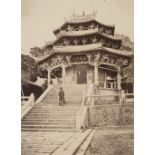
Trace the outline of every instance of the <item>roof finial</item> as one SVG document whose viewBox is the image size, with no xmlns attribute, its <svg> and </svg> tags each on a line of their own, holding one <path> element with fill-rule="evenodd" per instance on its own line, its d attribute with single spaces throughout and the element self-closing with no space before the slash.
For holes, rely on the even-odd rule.
<svg viewBox="0 0 155 155">
<path fill-rule="evenodd" d="M 83 9 L 83 16 L 85 16 L 85 13 Z"/>
</svg>

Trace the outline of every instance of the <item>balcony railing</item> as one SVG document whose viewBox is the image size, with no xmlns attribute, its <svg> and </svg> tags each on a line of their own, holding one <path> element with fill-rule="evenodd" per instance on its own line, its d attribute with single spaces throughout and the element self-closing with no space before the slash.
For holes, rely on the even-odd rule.
<svg viewBox="0 0 155 155">
<path fill-rule="evenodd" d="M 102 47 L 102 43 L 95 43 L 91 44 L 79 45 L 74 45 L 60 46 L 55 46 L 54 45 L 53 50 L 58 51 L 59 51 L 62 52 L 60 51 L 64 52 L 69 51 L 67 52 L 78 51 L 85 51 L 98 48 L 101 47 Z"/>
<path fill-rule="evenodd" d="M 26 113 L 32 108 L 35 102 L 34 94 L 29 95 L 31 96 L 27 96 L 21 97 L 21 106 L 22 104 L 21 111 L 21 118 L 23 118 Z"/>
<path fill-rule="evenodd" d="M 96 28 L 90 29 L 85 30 L 87 29 L 80 30 L 80 28 L 78 31 L 74 30 L 68 31 L 61 30 L 59 34 L 60 35 L 57 35 L 58 38 L 65 35 L 66 36 L 79 36 L 89 34 L 95 33 L 99 32 L 104 36 L 111 39 L 121 39 L 121 38 L 117 36 L 118 37 L 114 36 L 113 36 L 104 32 L 101 32 L 99 28 L 98 27 L 94 27 Z"/>
<path fill-rule="evenodd" d="M 86 96 L 85 102 L 87 102 L 87 100 L 92 100 L 94 101 L 94 105 L 100 105 L 115 104 L 120 104 L 124 105 L 129 103 L 133 103 L 134 101 L 134 94 L 132 93 L 128 94 L 124 94 L 124 95 L 120 93 L 121 94 L 112 94 L 106 95 L 108 94 L 102 95 L 94 95 Z"/>
<path fill-rule="evenodd" d="M 95 29 L 89 29 L 87 30 L 83 29 L 85 30 L 81 30 L 75 31 L 76 30 L 68 31 L 60 31 L 60 33 L 59 37 L 64 35 L 75 36 L 76 34 L 76 36 L 80 35 L 78 36 L 83 35 L 94 33 L 99 31 L 98 28 L 93 28 Z"/>
</svg>

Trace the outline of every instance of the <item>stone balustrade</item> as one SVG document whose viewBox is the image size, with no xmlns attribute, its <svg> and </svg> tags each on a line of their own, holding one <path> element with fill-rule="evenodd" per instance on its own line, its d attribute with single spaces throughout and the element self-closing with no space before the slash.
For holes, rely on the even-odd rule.
<svg viewBox="0 0 155 155">
<path fill-rule="evenodd" d="M 21 112 L 21 118 L 23 118 L 28 111 L 33 107 L 35 100 L 34 94 L 30 94 L 32 95 L 25 97 L 21 97 L 22 102 L 20 103 L 22 103 Z"/>
</svg>

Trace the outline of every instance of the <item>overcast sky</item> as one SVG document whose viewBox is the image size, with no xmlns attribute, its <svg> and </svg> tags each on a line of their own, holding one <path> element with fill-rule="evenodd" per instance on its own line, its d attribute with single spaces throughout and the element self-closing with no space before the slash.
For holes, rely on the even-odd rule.
<svg viewBox="0 0 155 155">
<path fill-rule="evenodd" d="M 93 12 L 93 11 L 97 11 L 97 20 L 98 20 L 103 23 L 108 24 L 115 24 L 115 30 L 117 33 L 124 34 L 130 37 L 130 38 L 133 42 L 134 36 L 133 32 L 134 22 L 133 24 L 134 9 L 133 2 L 135 0 L 22 0 L 22 52 L 27 53 L 31 47 L 37 46 L 41 47 L 44 46 L 45 42 L 54 40 L 55 38 L 53 34 L 53 30 L 61 26 L 64 22 L 64 18 L 67 18 L 71 16 L 74 11 L 77 14 L 82 14 L 83 10 L 85 11 L 85 14 L 89 14 Z"/>
</svg>

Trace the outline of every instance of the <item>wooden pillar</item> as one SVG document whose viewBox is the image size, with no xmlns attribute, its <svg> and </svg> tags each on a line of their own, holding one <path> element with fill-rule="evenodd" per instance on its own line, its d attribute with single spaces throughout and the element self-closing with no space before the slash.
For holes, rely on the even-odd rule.
<svg viewBox="0 0 155 155">
<path fill-rule="evenodd" d="M 65 82 L 66 72 L 65 68 L 65 64 L 63 62 L 61 66 L 62 68 L 62 81 L 63 85 Z"/>
<path fill-rule="evenodd" d="M 106 88 L 107 83 L 106 79 L 107 81 L 107 74 L 108 73 L 104 72 L 105 76 L 104 84 L 104 88 Z"/>
<path fill-rule="evenodd" d="M 50 86 L 51 80 L 51 68 L 49 68 L 47 69 L 48 75 L 48 80 L 47 78 L 48 82 L 48 88 Z"/>
<path fill-rule="evenodd" d="M 120 90 L 121 90 L 121 80 L 120 67 L 118 67 L 117 74 L 117 89 Z"/>
<path fill-rule="evenodd" d="M 98 65 L 96 61 L 94 64 L 94 81 L 95 85 L 98 85 Z"/>
</svg>

